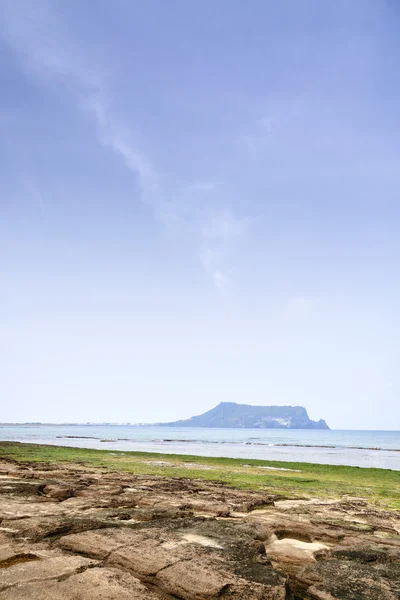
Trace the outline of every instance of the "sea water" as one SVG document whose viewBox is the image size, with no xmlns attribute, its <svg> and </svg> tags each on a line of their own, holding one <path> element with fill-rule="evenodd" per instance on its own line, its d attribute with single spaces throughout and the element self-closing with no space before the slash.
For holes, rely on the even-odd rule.
<svg viewBox="0 0 400 600">
<path fill-rule="evenodd" d="M 400 470 L 400 431 L 351 431 L 317 430 L 253 429 L 204 428 L 110 425 L 0 425 L 0 440 L 14 441 L 88 448 L 109 449 L 124 451 L 142 451 L 205 456 L 220 456 L 245 459 L 254 458 L 268 460 L 293 461 L 381 468 Z"/>
</svg>

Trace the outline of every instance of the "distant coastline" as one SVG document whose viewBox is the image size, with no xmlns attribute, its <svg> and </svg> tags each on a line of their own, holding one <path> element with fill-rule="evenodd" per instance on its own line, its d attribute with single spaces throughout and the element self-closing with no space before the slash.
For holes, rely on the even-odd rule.
<svg viewBox="0 0 400 600">
<path fill-rule="evenodd" d="M 135 427 L 144 426 L 144 424 L 135 423 L 127 422 L 122 423 L 116 422 L 60 422 L 56 423 L 48 422 L 3 422 L 5 423 L 0 423 L 0 427 L 5 426 L 33 426 L 31 427 L 40 426 L 62 427 L 69 426 L 81 426 L 79 427 L 88 426 L 92 426 L 97 427 L 101 426 L 116 427 Z"/>
</svg>

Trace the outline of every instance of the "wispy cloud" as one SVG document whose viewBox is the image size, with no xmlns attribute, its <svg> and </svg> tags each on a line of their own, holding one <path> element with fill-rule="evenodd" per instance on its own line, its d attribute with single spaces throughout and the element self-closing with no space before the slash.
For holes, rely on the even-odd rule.
<svg viewBox="0 0 400 600">
<path fill-rule="evenodd" d="M 156 216 L 162 220 L 163 208 L 165 208 L 158 173 L 144 153 L 138 149 L 128 128 L 116 123 L 114 115 L 108 106 L 104 91 L 101 96 L 97 94 L 93 96 L 88 95 L 80 104 L 80 108 L 86 111 L 94 120 L 99 142 L 105 147 L 109 148 L 122 159 L 128 169 L 136 175 L 141 192 L 141 200 L 151 207 Z"/>
<path fill-rule="evenodd" d="M 41 2 L 39 6 L 30 2 L 6 0 L 1 5 L 1 28 L 0 32 L 17 55 L 27 75 L 37 83 L 68 95 L 77 108 L 93 122 L 99 143 L 119 156 L 126 166 L 136 177 L 140 190 L 141 201 L 150 208 L 154 217 L 166 227 L 173 225 L 194 230 L 193 238 L 198 240 L 199 248 L 195 250 L 205 271 L 209 274 L 216 288 L 224 291 L 230 286 L 230 273 L 229 258 L 234 241 L 245 233 L 246 227 L 245 222 L 235 218 L 226 208 L 219 208 L 218 199 L 213 205 L 211 210 L 192 205 L 192 197 L 194 190 L 197 195 L 215 193 L 219 184 L 210 180 L 194 181 L 176 194 L 166 193 L 157 169 L 145 153 L 141 151 L 135 140 L 130 127 L 123 124 L 112 107 L 105 77 L 99 67 L 94 68 L 77 42 L 72 39 L 66 25 L 55 11 L 52 3 Z M 181 202 L 175 201 L 179 195 Z"/>
<path fill-rule="evenodd" d="M 249 219 L 237 219 L 229 212 L 226 211 L 213 217 L 207 224 L 203 226 L 201 233 L 201 244 L 200 259 L 204 267 L 212 278 L 216 287 L 221 290 L 225 291 L 230 288 L 231 284 L 232 270 L 229 266 L 232 251 L 239 239 L 244 237 L 247 231 L 249 224 Z"/>
<path fill-rule="evenodd" d="M 229 289 L 231 285 L 230 272 L 222 272 L 219 267 L 223 261 L 219 253 L 206 246 L 199 253 L 201 263 L 206 271 L 211 277 L 214 283 L 215 287 L 221 291 L 225 291 Z"/>
<path fill-rule="evenodd" d="M 136 146 L 129 129 L 118 124 L 114 114 L 111 110 L 104 77 L 99 69 L 92 68 L 86 61 L 80 49 L 76 47 L 64 31 L 63 23 L 59 21 L 50 4 L 41 3 L 38 12 L 32 4 L 22 1 L 17 5 L 6 0 L 2 6 L 4 26 L 2 32 L 11 46 L 18 55 L 25 70 L 31 78 L 50 88 L 56 88 L 64 93 L 68 93 L 79 110 L 93 120 L 99 142 L 112 150 L 122 158 L 127 168 L 137 176 L 142 195 L 142 199 L 151 205 L 156 203 L 156 199 L 151 197 L 160 191 L 157 173 L 146 157 Z"/>
<path fill-rule="evenodd" d="M 272 129 L 273 119 L 268 115 L 257 120 L 254 125 L 251 132 L 245 134 L 240 137 L 240 141 L 246 150 L 251 159 L 257 159 L 260 154 L 264 149 L 266 145 L 270 140 L 272 136 Z"/>
</svg>

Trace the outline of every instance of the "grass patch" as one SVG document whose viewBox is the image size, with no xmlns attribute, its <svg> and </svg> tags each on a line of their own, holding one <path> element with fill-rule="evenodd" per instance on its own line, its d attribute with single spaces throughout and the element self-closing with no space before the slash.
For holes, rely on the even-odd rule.
<svg viewBox="0 0 400 600">
<path fill-rule="evenodd" d="M 0 458 L 12 459 L 24 462 L 50 462 L 79 464 L 91 467 L 100 467 L 142 475 L 156 475 L 170 477 L 182 477 L 201 480 L 218 481 L 240 488 L 279 494 L 292 498 L 304 497 L 339 498 L 347 495 L 362 498 L 381 507 L 400 510 L 400 473 L 396 471 L 372 468 L 326 465 L 296 462 L 268 461 L 257 459 L 243 459 L 208 457 L 141 452 L 126 452 L 111 450 L 101 450 L 7 442 L 0 442 Z M 271 467 L 278 470 L 268 470 L 261 467 Z M 156 464 L 160 460 L 167 464 Z"/>
</svg>

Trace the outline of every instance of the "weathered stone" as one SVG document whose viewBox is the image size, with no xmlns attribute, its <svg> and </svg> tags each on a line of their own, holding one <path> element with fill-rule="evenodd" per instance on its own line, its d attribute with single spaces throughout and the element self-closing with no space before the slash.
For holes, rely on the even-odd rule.
<svg viewBox="0 0 400 600">
<path fill-rule="evenodd" d="M 110 553 L 124 545 L 128 546 L 136 543 L 139 547 L 144 540 L 144 536 L 138 532 L 128 529 L 117 529 L 105 529 L 64 536 L 57 543 L 58 547 L 68 551 L 84 555 L 92 558 L 103 559 L 107 557 Z"/>
<path fill-rule="evenodd" d="M 240 581 L 237 583 L 229 585 L 227 590 L 223 594 L 223 599 L 242 600 L 287 600 L 287 588 L 284 581 L 276 584 L 262 584 L 245 581 Z"/>
<path fill-rule="evenodd" d="M 16 537 L 22 537 L 30 540 L 34 542 L 70 533 L 102 528 L 107 526 L 107 520 L 101 519 L 91 518 L 84 515 L 77 514 L 75 515 L 69 515 L 34 517 L 27 519 L 16 520 L 8 523 L 4 521 L 10 528 Z"/>
<path fill-rule="evenodd" d="M 23 552 L 23 547 L 20 545 L 10 543 L 8 540 L 4 543 L 1 543 L 2 539 L 0 538 L 0 568 L 2 565 L 2 563 L 9 561 L 12 557 Z"/>
<path fill-rule="evenodd" d="M 325 525 L 331 527 L 339 528 L 343 530 L 359 532 L 373 532 L 377 528 L 373 525 L 364 522 L 358 521 L 342 518 L 321 518 L 319 519 L 312 519 L 311 522 L 312 524 L 321 525 Z"/>
<path fill-rule="evenodd" d="M 182 561 L 161 570 L 158 574 L 156 579 L 161 588 L 168 592 L 185 600 L 213 600 L 219 597 L 228 586 L 235 581 L 235 577 L 228 575 L 222 574 L 207 564 L 202 564 L 195 560 L 189 561 Z"/>
<path fill-rule="evenodd" d="M 71 556 L 55 556 L 57 557 L 47 559 L 20 563 L 1 570 L 0 575 L 0 592 L 15 585 L 38 581 L 42 582 L 76 573 L 78 570 L 96 564 L 92 561 L 83 557 Z"/>
<path fill-rule="evenodd" d="M 47 600 L 160 600 L 135 578 L 129 574 L 115 569 L 93 568 L 81 573 L 71 576 L 64 580 L 47 582 L 45 586 L 41 583 L 31 583 L 12 588 L 0 595 L 0 600 Z"/>
<path fill-rule="evenodd" d="M 276 535 L 277 539 L 290 538 L 305 542 L 311 542 L 316 541 L 332 543 L 339 542 L 343 539 L 346 533 L 336 528 L 330 529 L 323 525 L 317 526 L 313 524 L 308 520 L 306 521 L 299 516 L 291 516 L 272 509 L 265 510 L 255 510 L 246 518 L 246 522 L 263 524 L 267 528 Z"/>
<path fill-rule="evenodd" d="M 123 488 L 119 485 L 97 485 L 95 486 L 85 487 L 76 491 L 75 494 L 78 497 L 87 497 L 96 496 L 97 498 L 117 496 L 123 492 Z"/>
<path fill-rule="evenodd" d="M 242 531 L 246 533 L 250 536 L 255 540 L 261 541 L 265 541 L 271 539 L 272 531 L 266 523 L 261 520 L 253 519 L 247 519 L 237 526 Z"/>
<path fill-rule="evenodd" d="M 209 514 L 213 516 L 220 517 L 228 517 L 230 513 L 230 508 L 226 504 L 218 503 L 191 502 L 190 506 L 196 513 L 205 514 Z"/>
<path fill-rule="evenodd" d="M 127 546 L 115 551 L 111 553 L 107 562 L 109 565 L 122 567 L 128 570 L 138 577 L 143 578 L 147 578 L 150 576 L 154 576 L 160 571 L 181 560 L 181 557 L 168 549 L 163 548 L 156 540 L 147 539 L 135 546 Z"/>
<path fill-rule="evenodd" d="M 10 479 L 3 479 L 0 488 L 0 494 L 11 494 L 21 496 L 35 496 L 39 494 L 42 490 L 44 486 L 36 482 L 26 481 L 22 479 L 8 478 Z"/>
<path fill-rule="evenodd" d="M 294 563 L 299 564 L 311 562 L 315 562 L 315 554 L 324 550 L 328 550 L 328 546 L 317 542 L 304 542 L 294 539 L 287 538 L 280 540 L 276 539 L 270 542 L 265 548 L 267 557 L 270 559 L 279 563 Z"/>
<path fill-rule="evenodd" d="M 74 496 L 74 489 L 70 487 L 66 486 L 54 485 L 46 485 L 43 490 L 43 494 L 51 498 L 59 501 L 63 501 Z"/>
<path fill-rule="evenodd" d="M 302 587 L 306 584 L 307 594 L 303 597 L 318 600 L 332 599 L 336 600 L 398 600 L 400 596 L 400 564 L 388 564 L 373 566 L 332 559 L 328 559 L 306 567 L 300 571 L 296 579 Z"/>
</svg>

